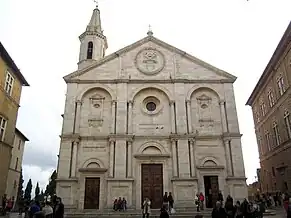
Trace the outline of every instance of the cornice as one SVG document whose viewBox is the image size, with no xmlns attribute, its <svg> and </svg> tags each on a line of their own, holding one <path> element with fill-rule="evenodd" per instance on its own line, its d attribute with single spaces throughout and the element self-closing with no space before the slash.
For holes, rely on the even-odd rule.
<svg viewBox="0 0 291 218">
<path fill-rule="evenodd" d="M 239 138 L 241 138 L 242 134 L 238 133 L 229 133 L 226 135 L 221 134 L 211 135 L 186 134 L 180 133 L 181 134 L 160 135 L 144 135 L 122 134 L 111 134 L 107 135 L 91 136 L 84 136 L 76 134 L 64 134 L 61 136 L 62 140 L 63 141 L 88 140 L 111 140 L 115 141 L 119 139 L 120 140 L 132 141 L 136 139 L 146 139 L 163 140 L 161 139 L 168 140 L 199 140 L 229 140 Z"/>
<path fill-rule="evenodd" d="M 57 178 L 56 181 L 59 182 L 78 182 L 78 178 Z"/>
<path fill-rule="evenodd" d="M 286 30 L 276 48 L 264 71 L 261 76 L 249 98 L 247 101 L 246 105 L 252 106 L 256 99 L 260 93 L 260 90 L 265 86 L 268 79 L 276 69 L 275 68 L 282 57 L 283 56 L 287 46 L 290 43 L 291 39 L 291 22 L 290 22 Z"/>
<path fill-rule="evenodd" d="M 212 84 L 216 84 L 233 83 L 233 81 L 229 79 L 213 80 L 202 80 L 192 79 L 194 80 L 188 79 L 160 79 L 150 80 L 130 79 L 118 79 L 98 80 L 89 80 L 71 79 L 67 79 L 66 82 L 68 83 L 87 84 L 94 84 L 98 83 L 105 84 L 117 84 L 121 83 L 138 84 L 146 84 L 151 83 L 166 84 L 181 83 L 190 84 L 194 84 L 199 83 L 199 84 L 203 83 Z"/>
</svg>

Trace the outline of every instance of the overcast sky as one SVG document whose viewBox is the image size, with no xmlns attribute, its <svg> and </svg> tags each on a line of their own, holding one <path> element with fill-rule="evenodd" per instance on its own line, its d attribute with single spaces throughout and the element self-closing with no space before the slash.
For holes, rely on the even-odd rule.
<svg viewBox="0 0 291 218">
<path fill-rule="evenodd" d="M 99 7 L 101 11 L 102 25 L 109 44 L 107 55 L 146 36 L 149 24 L 153 27 L 154 36 L 203 60 L 238 77 L 235 83 L 235 93 L 241 133 L 243 134 L 242 141 L 246 171 L 249 183 L 255 180 L 256 170 L 259 166 L 258 152 L 251 109 L 244 104 L 247 100 L 281 38 L 291 18 L 290 13 L 291 4 L 290 0 L 168 0 L 99 0 Z M 19 113 L 17 126 L 30 140 L 25 149 L 23 167 L 25 180 L 32 178 L 34 185 L 38 180 L 41 187 L 45 187 L 51 173 L 56 166 L 59 146 L 62 122 L 61 115 L 64 109 L 66 85 L 62 77 L 76 70 L 79 52 L 79 43 L 78 36 L 85 30 L 95 6 L 93 0 L 0 0 L 0 39 L 31 86 L 24 88 Z"/>
</svg>

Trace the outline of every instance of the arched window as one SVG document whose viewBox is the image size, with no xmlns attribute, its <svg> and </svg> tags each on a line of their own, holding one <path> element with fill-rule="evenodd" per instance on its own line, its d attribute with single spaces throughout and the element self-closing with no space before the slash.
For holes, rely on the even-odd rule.
<svg viewBox="0 0 291 218">
<path fill-rule="evenodd" d="M 89 43 L 88 41 L 87 55 L 87 59 L 92 59 L 93 51 L 93 43 L 91 40 Z"/>
</svg>

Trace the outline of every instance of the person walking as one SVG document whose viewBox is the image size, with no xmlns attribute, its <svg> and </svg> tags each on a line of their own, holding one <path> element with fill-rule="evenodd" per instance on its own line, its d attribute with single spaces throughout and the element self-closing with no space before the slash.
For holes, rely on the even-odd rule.
<svg viewBox="0 0 291 218">
<path fill-rule="evenodd" d="M 149 218 L 151 210 L 150 209 L 151 203 L 149 199 L 147 198 L 145 198 L 145 199 L 142 206 L 142 210 L 143 218 Z"/>
</svg>

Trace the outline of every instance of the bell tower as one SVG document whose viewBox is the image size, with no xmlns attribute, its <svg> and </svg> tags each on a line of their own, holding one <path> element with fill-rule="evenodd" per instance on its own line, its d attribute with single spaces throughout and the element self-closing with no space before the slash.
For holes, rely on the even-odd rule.
<svg viewBox="0 0 291 218">
<path fill-rule="evenodd" d="M 97 5 L 93 12 L 91 19 L 84 33 L 79 36 L 80 42 L 81 42 L 80 49 L 78 68 L 80 70 L 85 68 L 89 66 L 95 62 L 101 59 L 105 56 L 105 52 L 108 47 L 107 42 L 106 36 L 103 35 L 103 31 L 101 25 L 100 11 Z"/>
</svg>

